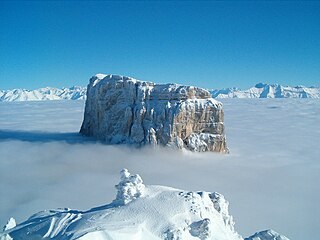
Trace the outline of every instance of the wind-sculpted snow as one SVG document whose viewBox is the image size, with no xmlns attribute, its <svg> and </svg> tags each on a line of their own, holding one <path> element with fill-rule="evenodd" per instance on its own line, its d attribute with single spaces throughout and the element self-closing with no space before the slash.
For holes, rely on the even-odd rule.
<svg viewBox="0 0 320 240">
<path fill-rule="evenodd" d="M 51 87 L 41 88 L 34 90 L 19 89 L 9 90 L 0 90 L 0 101 L 8 102 L 17 101 L 30 101 L 53 100 L 82 100 L 86 98 L 86 88 L 77 86 L 74 86 L 70 88 L 55 88 Z"/>
<path fill-rule="evenodd" d="M 116 198 L 114 201 L 114 203 L 122 205 L 124 205 L 139 197 L 143 196 L 145 190 L 145 186 L 141 178 L 138 174 L 134 175 L 130 174 L 127 169 L 123 169 L 120 173 L 120 177 L 121 179 L 120 184 L 116 185 L 116 189 L 118 190 Z"/>
<path fill-rule="evenodd" d="M 120 182 L 116 187 L 118 191 L 116 199 L 110 204 L 84 211 L 80 211 L 68 209 L 59 209 L 40 212 L 31 216 L 28 220 L 17 225 L 13 224 L 4 230 L 0 235 L 1 240 L 51 239 L 72 240 L 76 239 L 87 240 L 100 240 L 143 239 L 154 240 L 158 239 L 171 240 L 187 240 L 191 239 L 212 240 L 244 240 L 234 229 L 234 221 L 228 210 L 229 203 L 225 200 L 224 196 L 218 193 L 185 191 L 162 186 L 145 186 L 139 175 L 132 175 L 125 169 L 121 171 Z M 260 240 L 268 240 L 272 238 L 264 238 L 262 233 Z M 287 240 L 285 237 L 278 240 Z"/>
<path fill-rule="evenodd" d="M 253 87 L 246 90 L 242 90 L 237 88 L 229 88 L 218 90 L 212 90 L 211 93 L 213 98 L 320 98 L 320 88 L 314 87 L 309 87 L 299 86 L 293 87 L 287 86 L 283 86 L 276 84 L 267 84 L 259 83 Z"/>
<path fill-rule="evenodd" d="M 129 77 L 114 75 L 106 75 L 98 74 L 90 79 L 87 92 L 87 97 L 83 123 L 80 132 L 87 136 L 92 136 L 109 144 L 119 144 L 123 143 L 132 144 L 138 146 L 147 145 L 173 146 L 182 149 L 186 149 L 199 152 L 210 151 L 221 152 L 223 153 L 228 152 L 225 139 L 222 104 L 213 99 L 208 91 L 200 88 L 189 86 L 183 86 L 175 84 L 156 84 L 149 82 L 137 80 Z"/>
</svg>

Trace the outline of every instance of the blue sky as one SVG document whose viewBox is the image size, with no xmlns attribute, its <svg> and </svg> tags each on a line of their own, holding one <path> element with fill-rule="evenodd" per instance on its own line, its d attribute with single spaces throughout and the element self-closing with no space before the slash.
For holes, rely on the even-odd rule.
<svg viewBox="0 0 320 240">
<path fill-rule="evenodd" d="M 77 85 L 85 86 L 91 76 L 97 73 L 111 73 L 131 76 L 140 79 L 162 83 L 171 82 L 194 85 L 207 88 L 239 87 L 246 88 L 260 82 L 293 85 L 320 86 L 320 1 L 282 2 L 275 1 L 265 2 L 214 1 L 147 2 L 61 1 L 52 2 L 0 1 L 0 89 L 25 88 L 31 89 L 47 86 L 59 87 Z"/>
</svg>

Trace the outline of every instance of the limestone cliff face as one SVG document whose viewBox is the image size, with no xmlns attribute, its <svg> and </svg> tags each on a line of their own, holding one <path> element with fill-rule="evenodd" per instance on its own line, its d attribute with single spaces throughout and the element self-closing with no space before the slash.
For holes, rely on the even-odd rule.
<svg viewBox="0 0 320 240">
<path fill-rule="evenodd" d="M 168 146 L 173 146 L 181 149 L 184 148 L 193 151 L 212 151 L 224 153 L 228 152 L 224 131 L 223 115 L 222 104 L 211 98 L 211 94 L 207 91 L 200 88 L 189 86 L 183 86 L 175 84 L 156 84 L 151 82 L 141 81 L 128 77 L 116 75 L 108 75 L 98 74 L 91 78 L 87 90 L 87 97 L 83 123 L 80 132 L 85 135 L 94 137 L 109 144 L 117 144 L 126 143 L 141 146 L 146 144 Z"/>
</svg>

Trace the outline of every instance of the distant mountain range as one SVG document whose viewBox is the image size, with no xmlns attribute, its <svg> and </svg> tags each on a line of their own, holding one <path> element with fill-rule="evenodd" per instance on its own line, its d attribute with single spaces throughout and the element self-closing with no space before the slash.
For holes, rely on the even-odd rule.
<svg viewBox="0 0 320 240">
<path fill-rule="evenodd" d="M 320 88 L 315 87 L 311 87 L 297 86 L 296 87 L 284 86 L 276 84 L 267 84 L 259 83 L 252 87 L 246 90 L 242 90 L 237 88 L 229 88 L 218 90 L 214 90 L 210 91 L 214 99 L 215 98 L 320 98 Z"/>
<path fill-rule="evenodd" d="M 80 100 L 86 98 L 86 87 L 74 86 L 69 88 L 57 88 L 49 87 L 41 88 L 34 90 L 19 89 L 7 90 L 0 90 L 0 101 L 10 102 L 13 101 L 29 101 L 52 100 Z"/>
<path fill-rule="evenodd" d="M 313 87 L 295 86 L 297 87 L 284 86 L 276 84 L 266 84 L 260 83 L 246 90 L 242 90 L 238 88 L 229 88 L 217 90 L 212 90 L 210 91 L 214 99 L 215 98 L 320 98 L 320 87 Z M 69 88 L 59 88 L 49 87 L 41 88 L 34 90 L 19 89 L 7 90 L 0 90 L 0 102 L 23 101 L 57 100 L 82 100 L 86 99 L 86 87 L 74 86 Z"/>
</svg>

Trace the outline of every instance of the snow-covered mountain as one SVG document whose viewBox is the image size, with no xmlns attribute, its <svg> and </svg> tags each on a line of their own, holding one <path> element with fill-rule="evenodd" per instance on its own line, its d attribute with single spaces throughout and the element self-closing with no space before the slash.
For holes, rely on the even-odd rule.
<svg viewBox="0 0 320 240">
<path fill-rule="evenodd" d="M 116 185 L 117 193 L 116 198 L 112 203 L 86 211 L 80 211 L 68 209 L 59 209 L 40 212 L 32 216 L 24 222 L 17 225 L 11 217 L 0 236 L 1 240 L 51 239 L 72 240 L 76 239 L 87 240 L 108 240 L 113 239 L 120 240 L 124 239 L 169 240 L 191 240 L 195 239 L 208 240 L 244 240 L 234 229 L 234 221 L 228 210 L 228 201 L 220 194 L 216 192 L 192 192 L 161 186 L 145 186 L 139 175 L 131 175 L 128 170 L 122 169 L 120 183 Z M 268 240 L 270 239 L 289 240 L 271 230 L 256 234 L 248 239 Z"/>
<path fill-rule="evenodd" d="M 210 91 L 213 98 L 320 98 L 320 88 L 316 87 L 312 87 L 296 86 L 297 87 L 284 86 L 276 84 L 266 84 L 260 83 L 246 90 L 242 90 L 238 88 L 227 88 L 218 90 L 218 89 Z M 86 99 L 86 87 L 76 86 L 68 88 L 59 88 L 49 87 L 41 88 L 33 90 L 22 89 L 4 90 L 0 90 L 0 102 L 3 101 L 7 102 L 16 101 L 30 101 L 53 100 L 81 100 Z"/>
<path fill-rule="evenodd" d="M 218 90 L 218 89 L 210 91 L 213 98 L 320 98 L 320 87 L 313 87 L 295 86 L 297 87 L 284 86 L 276 84 L 266 84 L 260 83 L 246 90 L 242 90 L 238 88 L 227 88 Z M 0 90 L 0 102 L 3 101 L 7 102 L 16 101 L 29 101 L 52 100 L 78 100 L 86 99 L 86 87 L 74 86 L 70 88 L 57 88 L 49 87 L 41 88 L 34 90 L 21 89 L 5 90 Z"/>
<path fill-rule="evenodd" d="M 51 100 L 71 100 L 86 99 L 86 87 L 74 86 L 69 88 L 57 88 L 49 87 L 41 88 L 34 90 L 19 89 L 7 90 L 0 90 L 0 101 L 4 101 L 8 102 L 15 101 L 28 101 Z"/>
<path fill-rule="evenodd" d="M 213 98 L 320 98 L 320 88 L 315 87 L 311 87 L 297 86 L 296 87 L 284 86 L 276 84 L 266 84 L 260 83 L 246 90 L 242 90 L 237 88 L 229 88 L 218 90 L 213 90 L 211 91 Z"/>
<path fill-rule="evenodd" d="M 289 240 L 288 238 L 282 235 L 281 235 L 273 230 L 270 229 L 268 230 L 258 232 L 253 235 L 249 237 L 244 239 L 245 240 Z"/>
</svg>

